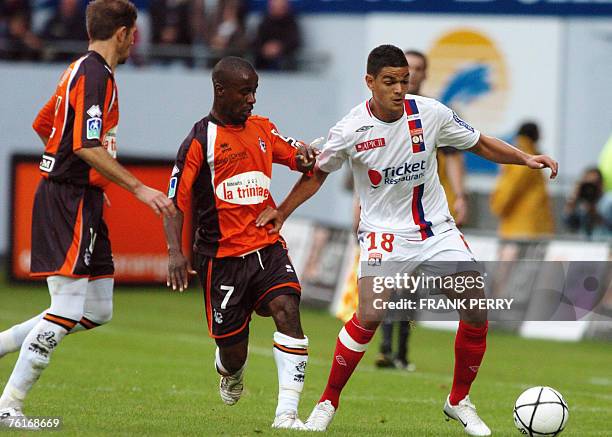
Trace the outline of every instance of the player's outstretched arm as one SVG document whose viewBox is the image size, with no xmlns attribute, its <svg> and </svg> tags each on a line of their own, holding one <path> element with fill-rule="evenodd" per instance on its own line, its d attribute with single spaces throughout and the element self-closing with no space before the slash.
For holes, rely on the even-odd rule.
<svg viewBox="0 0 612 437">
<path fill-rule="evenodd" d="M 175 216 L 165 216 L 163 221 L 165 237 L 167 242 L 169 258 L 168 262 L 167 283 L 167 287 L 171 286 L 173 290 L 178 290 L 181 292 L 188 287 L 189 274 L 197 274 L 192 268 L 187 258 L 182 252 L 181 238 L 183 226 L 184 216 L 182 212 L 178 210 Z"/>
<path fill-rule="evenodd" d="M 481 134 L 479 139 L 475 146 L 468 150 L 488 160 L 501 164 L 509 164 L 524 165 L 532 169 L 536 169 L 551 168 L 551 173 L 550 178 L 554 180 L 558 171 L 558 163 L 550 157 L 546 155 L 531 155 L 523 152 L 517 148 L 497 138 Z"/>
<path fill-rule="evenodd" d="M 287 217 L 299 206 L 315 194 L 323 184 L 329 173 L 324 172 L 316 166 L 312 176 L 303 175 L 293 188 L 287 197 L 277 209 L 268 207 L 260 214 L 256 220 L 256 227 L 262 227 L 271 222 L 273 226 L 267 233 L 278 233 Z"/>
<path fill-rule="evenodd" d="M 137 199 L 149 206 L 157 215 L 161 214 L 167 216 L 171 216 L 176 214 L 176 210 L 171 200 L 163 193 L 145 185 L 124 167 L 111 157 L 104 147 L 98 147 L 82 148 L 74 152 L 78 157 L 82 159 L 106 178 L 124 188 L 135 195 Z"/>
</svg>

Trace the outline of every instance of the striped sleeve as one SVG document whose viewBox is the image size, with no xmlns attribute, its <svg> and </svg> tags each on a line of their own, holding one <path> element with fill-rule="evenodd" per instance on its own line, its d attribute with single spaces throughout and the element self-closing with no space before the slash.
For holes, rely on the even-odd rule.
<svg viewBox="0 0 612 437">
<path fill-rule="evenodd" d="M 168 194 L 168 198 L 172 199 L 176 207 L 183 212 L 187 209 L 190 203 L 192 194 L 192 188 L 204 161 L 202 144 L 194 137 L 193 131 L 183 142 L 179 149 L 175 163 L 169 183 Z"/>
<path fill-rule="evenodd" d="M 82 71 L 77 80 L 72 92 L 76 93 L 75 103 L 74 107 L 75 113 L 73 139 L 73 147 L 75 151 L 85 147 L 97 147 L 102 145 L 101 140 L 103 129 L 103 123 L 104 115 L 106 110 L 105 103 L 108 97 L 109 85 L 109 74 L 104 66 L 85 60 L 81 66 Z"/>
<path fill-rule="evenodd" d="M 280 134 L 274 124 L 270 123 L 272 145 L 273 151 L 273 162 L 284 165 L 293 170 L 297 170 L 296 155 L 298 150 L 297 148 L 298 140 L 291 137 L 286 137 Z"/>
</svg>

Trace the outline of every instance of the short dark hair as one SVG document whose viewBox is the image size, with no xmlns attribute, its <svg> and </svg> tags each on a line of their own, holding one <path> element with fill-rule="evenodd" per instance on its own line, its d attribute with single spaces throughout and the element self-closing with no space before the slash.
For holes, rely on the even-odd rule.
<svg viewBox="0 0 612 437">
<path fill-rule="evenodd" d="M 232 56 L 227 56 L 218 61 L 214 67 L 212 73 L 212 77 L 213 83 L 219 83 L 224 84 L 238 73 L 256 73 L 254 68 L 250 62 L 243 58 Z"/>
<path fill-rule="evenodd" d="M 524 136 L 529 138 L 536 143 L 540 137 L 539 129 L 537 124 L 533 122 L 525 122 L 520 126 L 518 131 L 518 135 Z"/>
<path fill-rule="evenodd" d="M 135 24 L 137 17 L 137 10 L 133 3 L 128 0 L 94 0 L 87 5 L 86 12 L 86 22 L 87 30 L 90 40 L 106 40 L 112 37 L 117 30 L 122 27 L 132 28 Z"/>
<path fill-rule="evenodd" d="M 369 55 L 367 61 L 367 74 L 375 76 L 385 67 L 402 67 L 409 66 L 402 50 L 395 46 L 391 45 L 381 45 L 372 50 Z"/>
<path fill-rule="evenodd" d="M 417 50 L 413 50 L 411 49 L 409 50 L 405 50 L 404 53 L 405 56 L 409 56 L 409 55 L 418 57 L 422 59 L 424 65 L 424 69 L 427 70 L 428 66 L 428 60 L 426 56 L 423 52 Z"/>
</svg>

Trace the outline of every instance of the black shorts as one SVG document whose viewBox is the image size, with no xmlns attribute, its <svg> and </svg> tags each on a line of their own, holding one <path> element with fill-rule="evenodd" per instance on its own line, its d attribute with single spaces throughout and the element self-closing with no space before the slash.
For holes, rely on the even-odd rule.
<svg viewBox="0 0 612 437">
<path fill-rule="evenodd" d="M 103 191 L 97 187 L 66 184 L 42 179 L 38 186 L 34 199 L 32 224 L 31 273 L 34 277 L 57 275 L 72 277 L 85 277 L 96 278 L 113 276 L 114 268 L 108 229 L 102 217 L 103 207 Z"/>
<path fill-rule="evenodd" d="M 204 292 L 205 304 L 209 335 L 214 338 L 217 344 L 229 346 L 248 338 L 250 320 L 253 311 L 266 304 L 279 295 L 293 295 L 300 296 L 301 288 L 284 242 L 280 240 L 275 243 L 243 257 L 210 258 L 196 255 L 195 264 Z"/>
</svg>

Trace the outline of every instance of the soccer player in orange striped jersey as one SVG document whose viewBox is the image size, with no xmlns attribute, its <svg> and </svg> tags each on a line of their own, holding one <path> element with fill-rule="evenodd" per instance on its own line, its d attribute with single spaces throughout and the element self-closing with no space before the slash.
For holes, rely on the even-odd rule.
<svg viewBox="0 0 612 437">
<path fill-rule="evenodd" d="M 55 93 L 39 113 L 33 126 L 45 145 L 40 168 L 43 177 L 36 192 L 33 210 L 31 272 L 33 276 L 46 277 L 51 295 L 51 307 L 41 314 L 0 334 L 0 356 L 20 348 L 20 355 L 0 399 L 0 426 L 17 416 L 23 416 L 22 410 L 25 397 L 48 364 L 53 351 L 67 333 L 96 327 L 110 320 L 112 313 L 113 277 L 114 269 L 108 231 L 103 219 L 104 187 L 112 181 L 126 189 L 158 214 L 171 215 L 176 213 L 174 206 L 164 193 L 146 186 L 116 161 L 116 135 L 119 113 L 114 71 L 117 65 L 126 62 L 134 41 L 137 13 L 133 4 L 127 0 L 94 0 L 88 4 L 86 15 L 90 43 L 88 52 L 70 65 L 61 78 Z"/>
<path fill-rule="evenodd" d="M 275 206 L 269 191 L 273 162 L 306 173 L 313 169 L 316 155 L 315 150 L 291 138 L 282 136 L 268 118 L 252 115 L 259 78 L 250 63 L 240 58 L 228 57 L 221 60 L 213 69 L 214 102 L 210 114 L 197 122 L 180 147 L 169 185 L 169 195 L 178 209 L 178 216 L 166 218 L 164 224 L 169 250 L 168 285 L 181 291 L 187 287 L 189 273 L 194 273 L 180 246 L 184 215 L 191 199 L 197 222 L 194 249 L 194 265 L 203 288 L 209 334 L 217 342 L 216 369 L 221 376 L 220 396 L 227 405 L 234 405 L 241 397 L 248 347 L 249 323 L 253 311 L 273 318 L 277 328 L 273 338 L 273 352 L 278 369 L 279 391 L 276 415 L 272 426 L 276 428 L 303 429 L 304 425 L 297 416 L 297 408 L 305 377 L 308 340 L 302 330 L 299 313 L 300 285 L 283 238 L 255 226 L 255 219 L 268 206 Z"/>
</svg>

